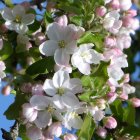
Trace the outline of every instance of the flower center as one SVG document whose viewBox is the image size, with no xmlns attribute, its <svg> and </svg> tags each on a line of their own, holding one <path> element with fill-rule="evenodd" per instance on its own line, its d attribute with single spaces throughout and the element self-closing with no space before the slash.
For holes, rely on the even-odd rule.
<svg viewBox="0 0 140 140">
<path fill-rule="evenodd" d="M 62 40 L 58 42 L 59 47 L 61 48 L 65 48 L 66 44 L 64 40 Z"/>
<path fill-rule="evenodd" d="M 16 15 L 15 20 L 16 23 L 20 23 L 21 21 L 21 17 L 18 15 Z"/>
<path fill-rule="evenodd" d="M 80 56 L 84 58 L 88 57 L 89 55 L 87 52 L 83 52 L 83 54 L 82 52 Z"/>
<path fill-rule="evenodd" d="M 70 114 L 71 118 L 75 118 L 79 116 L 78 115 L 76 112 L 71 112 Z"/>
<path fill-rule="evenodd" d="M 47 110 L 49 113 L 53 113 L 54 111 L 54 109 L 50 104 L 47 109 Z"/>
<path fill-rule="evenodd" d="M 58 88 L 58 93 L 59 95 L 63 95 L 64 93 L 64 88 Z"/>
</svg>

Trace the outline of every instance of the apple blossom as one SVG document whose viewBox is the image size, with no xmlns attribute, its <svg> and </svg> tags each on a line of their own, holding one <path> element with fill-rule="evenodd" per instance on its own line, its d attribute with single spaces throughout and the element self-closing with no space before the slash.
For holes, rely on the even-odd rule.
<svg viewBox="0 0 140 140">
<path fill-rule="evenodd" d="M 39 46 L 39 49 L 42 54 L 48 56 L 53 56 L 54 54 L 54 59 L 56 63 L 56 64 L 60 65 L 64 65 L 69 63 L 70 58 L 70 54 L 72 54 L 76 51 L 77 47 L 77 45 L 76 40 L 83 34 L 84 30 L 82 27 L 78 27 L 72 24 L 70 24 L 66 26 L 61 26 L 57 23 L 55 22 L 53 23 L 48 25 L 47 28 L 47 32 L 48 38 L 51 40 L 48 40 L 43 43 Z"/>
<path fill-rule="evenodd" d="M 131 0 L 119 0 L 120 4 L 120 9 L 124 11 L 125 11 L 129 10 L 132 5 L 132 4 Z"/>
<path fill-rule="evenodd" d="M 43 93 L 43 86 L 40 84 L 36 84 L 32 86 L 32 95 L 43 95 L 44 91 Z"/>
<path fill-rule="evenodd" d="M 9 85 L 5 85 L 7 86 L 3 87 L 2 92 L 2 94 L 6 96 L 10 95 L 11 91 L 11 87 Z"/>
<path fill-rule="evenodd" d="M 114 118 L 110 116 L 111 117 L 105 117 L 103 120 L 104 126 L 109 129 L 113 129 L 117 127 L 117 122 Z"/>
<path fill-rule="evenodd" d="M 96 50 L 92 49 L 93 46 L 95 46 L 91 43 L 87 44 L 84 44 L 80 45 L 76 52 L 72 55 L 71 61 L 73 66 L 78 68 L 78 70 L 82 73 L 86 75 L 89 75 L 91 70 L 90 64 L 99 64 L 102 58 L 102 54 L 98 53 Z"/>
<path fill-rule="evenodd" d="M 65 15 L 58 17 L 55 19 L 55 23 L 56 22 L 61 26 L 67 26 L 68 22 L 67 16 Z"/>
<path fill-rule="evenodd" d="M 27 24 L 28 25 L 29 25 L 33 23 L 34 21 L 35 16 L 32 14 L 26 14 L 24 7 L 20 5 L 16 5 L 13 9 L 7 8 L 8 7 L 4 8 L 4 10 L 2 12 L 2 17 L 6 20 L 5 24 L 8 29 L 11 30 L 15 30 L 17 33 L 22 34 L 26 33 L 28 30 Z"/>
<path fill-rule="evenodd" d="M 99 127 L 96 132 L 98 136 L 99 136 L 104 139 L 106 138 L 107 134 L 107 130 L 105 128 L 101 127 Z"/>
<path fill-rule="evenodd" d="M 140 107 L 140 99 L 135 97 L 134 97 L 130 99 L 130 101 L 134 107 Z"/>
<path fill-rule="evenodd" d="M 115 10 L 119 9 L 120 8 L 120 4 L 119 0 L 112 0 L 109 4 L 109 6 Z"/>
<path fill-rule="evenodd" d="M 99 7 L 96 9 L 96 15 L 101 17 L 105 15 L 107 11 L 107 9 L 103 6 Z"/>
<path fill-rule="evenodd" d="M 75 94 L 77 93 L 81 93 L 82 89 L 82 87 L 80 79 L 76 78 L 74 78 L 70 79 L 68 72 L 64 71 L 59 71 L 55 73 L 52 80 L 48 79 L 46 79 L 44 84 L 43 87 L 43 88 L 47 95 L 52 96 L 53 96 L 53 101 L 56 106 L 61 109 L 62 109 L 66 106 L 67 107 L 73 107 L 79 105 L 79 101 Z"/>
<path fill-rule="evenodd" d="M 2 61 L 0 61 L 0 80 L 4 78 L 5 76 L 6 78 L 6 75 L 4 71 L 6 68 L 5 63 Z"/>
<path fill-rule="evenodd" d="M 64 140 L 78 140 L 78 137 L 76 135 L 67 133 L 68 134 L 64 135 Z"/>
</svg>

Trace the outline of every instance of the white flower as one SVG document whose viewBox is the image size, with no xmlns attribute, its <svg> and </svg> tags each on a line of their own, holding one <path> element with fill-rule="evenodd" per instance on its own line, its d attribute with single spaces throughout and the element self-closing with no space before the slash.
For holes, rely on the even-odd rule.
<svg viewBox="0 0 140 140">
<path fill-rule="evenodd" d="M 69 63 L 70 58 L 70 54 L 72 54 L 76 51 L 77 47 L 77 45 L 76 40 L 83 34 L 84 30 L 82 27 L 78 27 L 74 25 L 71 24 L 67 26 L 61 26 L 57 23 L 54 22 L 54 23 L 48 25 L 47 28 L 47 32 L 48 38 L 51 40 L 46 41 L 39 46 L 39 49 L 42 54 L 48 56 L 53 56 L 54 54 L 54 59 L 56 63 L 56 64 L 61 65 L 65 65 Z"/>
<path fill-rule="evenodd" d="M 76 78 L 74 78 L 70 79 L 68 72 L 64 71 L 59 71 L 55 73 L 52 80 L 48 79 L 46 79 L 45 84 L 44 82 L 43 88 L 47 95 L 52 96 L 53 96 L 53 101 L 56 106 L 61 109 L 65 108 L 65 106 L 71 108 L 69 107 L 73 107 L 79 104 L 79 101 L 75 94 L 78 93 L 80 93 L 82 90 L 82 85 L 80 79 Z"/>
<path fill-rule="evenodd" d="M 116 82 L 117 81 L 119 80 L 123 77 L 124 73 L 121 68 L 115 65 L 112 65 L 107 68 L 109 78 L 113 78 Z"/>
<path fill-rule="evenodd" d="M 136 91 L 135 87 L 132 86 L 128 84 L 124 84 L 122 87 L 123 91 L 124 94 L 128 94 L 135 93 L 135 89 Z"/>
<path fill-rule="evenodd" d="M 3 72 L 6 68 L 5 63 L 2 61 L 0 61 L 0 80 L 5 77 L 6 77 L 6 76 L 5 72 Z"/>
<path fill-rule="evenodd" d="M 37 109 L 35 110 L 38 110 L 38 113 L 36 119 L 35 118 L 34 122 L 38 128 L 44 128 L 49 124 L 50 124 L 52 120 L 52 116 L 55 116 L 58 120 L 62 120 L 61 119 L 60 109 L 59 112 L 56 107 L 53 104 L 51 100 L 51 99 L 46 96 L 35 95 L 31 97 L 30 102 L 31 106 Z"/>
<path fill-rule="evenodd" d="M 7 28 L 11 30 L 15 30 L 18 33 L 22 34 L 26 33 L 28 29 L 27 25 L 29 25 L 33 23 L 34 21 L 35 16 L 32 14 L 26 14 L 25 11 L 24 7 L 20 5 L 16 5 L 11 11 L 11 9 L 6 7 L 2 12 L 2 17 L 6 20 L 5 24 Z"/>
<path fill-rule="evenodd" d="M 94 107 L 88 107 L 89 112 L 90 112 L 93 117 L 93 119 L 96 121 L 94 122 L 100 121 L 104 118 L 105 112 L 100 109 L 96 106 Z"/>
<path fill-rule="evenodd" d="M 78 106 L 79 107 L 75 107 L 67 110 L 66 114 L 64 116 L 62 123 L 64 126 L 66 128 L 70 130 L 72 129 L 70 128 L 80 129 L 83 123 L 83 121 L 81 117 L 78 115 L 81 114 L 85 111 L 85 108 Z"/>
<path fill-rule="evenodd" d="M 121 10 L 127 11 L 128 10 L 129 10 L 132 5 L 132 1 L 130 0 L 119 0 Z"/>
<path fill-rule="evenodd" d="M 91 43 L 87 44 L 84 44 L 80 45 L 80 46 L 74 54 L 73 54 L 71 59 L 72 63 L 73 66 L 78 68 L 80 72 L 86 75 L 89 75 L 90 73 L 91 67 L 90 69 L 90 64 L 99 64 L 101 59 L 102 59 L 101 54 L 96 51 L 92 49 L 91 49 L 94 45 Z"/>
<path fill-rule="evenodd" d="M 122 21 L 120 19 L 119 21 L 120 15 L 117 10 L 113 10 L 115 11 L 112 11 L 106 14 L 105 18 L 103 22 L 103 27 L 109 31 L 114 34 L 118 33 L 118 32 L 122 25 Z"/>
</svg>

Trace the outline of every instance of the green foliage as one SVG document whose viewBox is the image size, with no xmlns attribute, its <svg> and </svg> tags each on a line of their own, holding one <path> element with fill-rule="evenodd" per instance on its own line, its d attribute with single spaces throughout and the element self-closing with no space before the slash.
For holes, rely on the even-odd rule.
<svg viewBox="0 0 140 140">
<path fill-rule="evenodd" d="M 22 105 L 26 102 L 27 102 L 26 96 L 24 94 L 18 93 L 17 92 L 14 103 L 10 105 L 8 109 L 4 112 L 4 114 L 8 120 L 15 120 L 15 118 L 19 118 L 21 110 L 22 110 Z"/>
<path fill-rule="evenodd" d="M 52 71 L 53 71 L 54 67 L 54 59 L 51 57 L 46 57 L 48 58 L 44 58 L 34 63 L 27 68 L 26 72 L 27 74 L 32 76 L 36 76 L 40 74 L 46 73 L 46 74 Z"/>
<path fill-rule="evenodd" d="M 19 137 L 20 137 L 24 140 L 29 140 L 27 136 L 26 135 L 26 129 L 25 125 L 20 125 L 19 130 Z"/>
<path fill-rule="evenodd" d="M 78 131 L 78 140 L 91 140 L 92 138 L 92 136 L 94 132 L 95 128 L 95 124 L 93 120 L 92 116 L 91 116 L 87 114 L 85 117 L 84 122 L 81 128 L 82 129 Z"/>
</svg>

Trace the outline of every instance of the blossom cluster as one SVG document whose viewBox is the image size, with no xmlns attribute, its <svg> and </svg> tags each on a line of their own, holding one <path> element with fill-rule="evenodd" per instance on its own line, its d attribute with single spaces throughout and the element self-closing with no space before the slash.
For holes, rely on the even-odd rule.
<svg viewBox="0 0 140 140">
<path fill-rule="evenodd" d="M 36 45 L 39 46 L 39 50 L 43 57 L 52 57 L 55 63 L 54 68 L 54 73 L 42 83 L 32 84 L 34 83 L 25 83 L 20 87 L 20 91 L 25 94 L 30 93 L 30 95 L 27 102 L 22 105 L 22 109 L 21 118 L 22 122 L 26 127 L 27 135 L 30 140 L 53 140 L 55 136 L 62 138 L 65 140 L 78 140 L 77 135 L 62 132 L 63 127 L 69 130 L 75 129 L 78 130 L 82 127 L 84 120 L 83 114 L 88 114 L 92 117 L 96 127 L 96 131 L 97 135 L 104 139 L 106 138 L 108 129 L 115 129 L 117 126 L 117 121 L 111 114 L 107 114 L 106 111 L 109 105 L 117 99 L 121 99 L 123 101 L 128 100 L 128 95 L 135 92 L 135 88 L 129 84 L 129 74 L 125 74 L 122 69 L 128 67 L 127 56 L 123 51 L 131 46 L 131 39 L 130 34 L 134 34 L 135 30 L 139 28 L 139 22 L 135 17 L 137 14 L 135 10 L 130 9 L 132 5 L 131 0 L 104 0 L 104 5 L 101 5 L 95 9 L 95 17 L 99 20 L 99 24 L 107 34 L 106 38 L 104 38 L 103 49 L 101 53 L 95 46 L 97 45 L 90 42 L 78 44 L 78 40 L 86 34 L 87 30 L 80 26 L 70 23 L 67 16 L 63 15 L 54 19 L 54 21 L 46 26 L 46 36 L 40 29 L 32 35 Z M 9 8 L 5 8 L 1 13 L 3 18 L 6 22 L 5 23 L 6 28 L 17 33 L 17 43 L 19 46 L 25 45 L 28 51 L 32 46 L 29 40 L 28 34 L 28 25 L 33 23 L 35 18 L 34 14 L 31 14 L 26 11 L 24 6 L 16 5 L 12 10 Z M 94 75 L 93 71 L 94 67 L 101 65 L 103 63 L 108 63 L 107 70 L 107 74 L 108 78 L 104 87 L 109 87 L 109 89 L 105 95 L 94 96 L 94 94 L 90 97 L 93 101 L 93 103 L 82 101 L 79 96 L 85 92 L 86 90 L 80 78 L 80 76 L 87 76 Z M 3 71 L 5 67 L 4 63 L 1 60 L 0 65 L 0 78 L 6 77 Z M 136 98 L 133 98 L 129 100 L 131 101 L 135 108 L 140 106 L 140 100 Z M 76 78 L 72 75 L 75 70 L 81 75 Z"/>
</svg>

